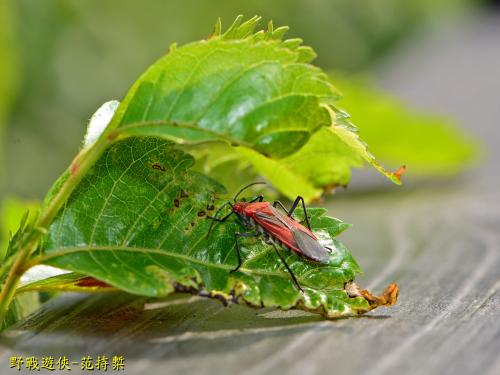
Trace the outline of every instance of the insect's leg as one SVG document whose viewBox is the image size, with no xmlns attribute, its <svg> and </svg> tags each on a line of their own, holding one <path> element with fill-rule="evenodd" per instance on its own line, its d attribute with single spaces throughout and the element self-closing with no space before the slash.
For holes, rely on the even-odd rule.
<svg viewBox="0 0 500 375">
<path fill-rule="evenodd" d="M 277 208 L 278 206 L 284 211 L 291 217 L 291 215 L 289 215 L 289 212 L 283 204 L 279 201 L 274 201 L 273 203 L 273 207 Z"/>
<path fill-rule="evenodd" d="M 301 292 L 305 292 L 304 291 L 300 285 L 296 277 L 284 258 L 274 243 L 270 241 L 266 242 L 271 245 L 273 245 L 272 246 L 279 257 L 280 259 L 283 263 L 291 276 L 291 277 L 293 281 L 297 287 Z"/>
<path fill-rule="evenodd" d="M 230 205 L 232 209 L 233 205 L 229 202 L 227 202 L 220 206 L 219 208 L 216 212 L 214 216 L 207 216 L 207 220 L 208 219 L 214 220 L 213 221 L 210 226 L 209 230 L 207 234 L 207 237 L 209 237 L 214 226 L 215 222 L 225 222 L 234 212 L 233 210 L 228 214 L 222 218 L 217 218 L 218 213 L 222 210 L 222 208 L 226 206 L 226 205 Z"/>
<path fill-rule="evenodd" d="M 302 205 L 303 210 L 306 223 L 309 230 L 312 230 L 311 227 L 307 212 L 305 203 L 303 197 L 299 196 L 298 196 L 294 202 L 291 208 L 288 212 L 288 216 L 291 217 L 292 217 L 293 213 L 297 207 L 300 202 Z"/>
<path fill-rule="evenodd" d="M 230 273 L 236 272 L 241 266 L 242 264 L 242 259 L 241 255 L 240 246 L 238 239 L 238 238 L 243 237 L 247 237 L 245 238 L 252 237 L 256 237 L 260 236 L 260 233 L 245 233 L 235 232 L 235 236 L 236 248 L 238 260 L 238 264 L 236 268 L 230 271 Z"/>
<path fill-rule="evenodd" d="M 253 203 L 259 201 L 259 202 L 263 202 L 264 198 L 261 194 L 260 196 L 257 197 L 249 202 L 249 203 Z"/>
<path fill-rule="evenodd" d="M 293 218 L 293 214 L 299 203 L 301 202 L 303 208 L 305 219 L 308 229 L 312 231 L 307 213 L 306 207 L 305 204 L 303 197 L 299 196 L 298 196 L 294 202 L 290 210 L 287 210 L 284 206 L 280 201 L 274 201 L 272 205 L 276 208 L 278 206 L 284 210 L 286 212 L 288 216 Z"/>
</svg>

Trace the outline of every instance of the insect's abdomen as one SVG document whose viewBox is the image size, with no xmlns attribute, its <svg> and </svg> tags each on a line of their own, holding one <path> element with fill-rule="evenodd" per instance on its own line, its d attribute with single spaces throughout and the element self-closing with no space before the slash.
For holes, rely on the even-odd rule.
<svg viewBox="0 0 500 375">
<path fill-rule="evenodd" d="M 280 227 L 273 225 L 268 225 L 270 224 L 264 226 L 259 224 L 259 220 L 253 217 L 250 217 L 250 222 L 251 224 L 257 232 L 269 237 L 277 246 L 279 246 L 288 251 L 291 250 L 302 256 L 304 255 L 297 245 L 293 237 L 292 232 L 288 228 Z"/>
<path fill-rule="evenodd" d="M 287 250 L 292 250 L 301 256 L 315 262 L 325 263 L 329 263 L 329 252 L 320 243 L 314 234 L 297 222 L 292 219 L 277 212 L 269 206 L 256 212 L 249 212 L 250 223 L 255 227 L 256 231 L 266 236 L 277 245 L 282 247 Z"/>
</svg>

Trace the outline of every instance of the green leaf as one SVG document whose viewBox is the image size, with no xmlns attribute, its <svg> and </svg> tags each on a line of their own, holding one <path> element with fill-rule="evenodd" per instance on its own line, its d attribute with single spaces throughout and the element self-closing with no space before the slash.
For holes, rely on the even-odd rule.
<svg viewBox="0 0 500 375">
<path fill-rule="evenodd" d="M 341 106 L 349 112 L 362 132 L 364 140 L 370 145 L 370 149 L 385 163 L 393 167 L 397 167 L 402 163 L 406 164 L 413 175 L 449 175 L 461 171 L 472 162 L 477 151 L 477 141 L 461 130 L 457 126 L 452 120 L 444 116 L 423 113 L 410 108 L 404 103 L 398 99 L 373 88 L 365 80 L 353 78 L 349 79 L 338 74 L 333 74 L 335 81 L 344 96 Z"/>
<path fill-rule="evenodd" d="M 293 199 L 299 195 L 303 196 L 306 201 L 311 201 L 320 197 L 325 189 L 348 185 L 351 175 L 351 168 L 363 166 L 365 161 L 371 164 L 389 179 L 398 185 L 401 183 L 398 175 L 386 171 L 366 148 L 366 144 L 359 139 L 356 129 L 344 118 L 338 118 L 337 123 L 331 126 L 322 128 L 312 135 L 309 141 L 299 150 L 294 154 L 278 160 L 263 155 L 251 149 L 242 147 L 234 148 L 221 146 L 215 153 L 213 147 L 204 151 L 196 150 L 195 154 L 201 158 L 199 169 L 232 187 L 230 191 L 235 191 L 234 181 L 239 181 L 241 186 L 246 180 L 252 180 L 257 174 L 265 177 L 277 189 L 288 198 Z M 235 175 L 234 171 L 243 171 Z"/>
<path fill-rule="evenodd" d="M 184 144 L 197 144 L 206 149 L 208 160 L 225 155 L 209 155 L 213 142 L 224 142 L 232 148 L 227 152 L 252 166 L 255 172 L 264 175 L 284 194 L 291 198 L 299 192 L 309 200 L 319 197 L 325 185 L 346 185 L 349 179 L 351 167 L 359 166 L 364 159 L 395 182 L 400 182 L 376 162 L 356 133 L 356 129 L 346 121 L 346 114 L 332 106 L 340 97 L 325 73 L 308 63 L 315 55 L 310 47 L 302 46 L 300 39 L 281 40 L 286 28 L 276 28 L 270 22 L 267 31 L 253 32 L 260 18 L 255 17 L 243 23 L 239 16 L 234 23 L 224 34 L 218 21 L 213 34 L 209 39 L 170 49 L 169 53 L 156 62 L 137 80 L 120 105 L 108 128 L 109 137 L 138 135 L 159 136 Z M 315 162 L 326 156 L 329 164 Z"/>
<path fill-rule="evenodd" d="M 363 166 L 363 157 L 358 153 L 353 153 L 348 145 L 330 128 L 325 128 L 315 133 L 309 142 L 298 152 L 286 158 L 283 162 L 290 168 L 307 179 L 311 184 L 317 188 L 323 188 L 332 185 L 339 185 L 344 186 L 348 184 L 351 176 L 351 168 Z"/>
<path fill-rule="evenodd" d="M 195 161 L 191 156 L 181 151 L 171 142 L 150 137 L 128 139 L 117 143 L 106 152 L 76 189 L 57 218 L 53 222 L 44 240 L 41 251 L 31 261 L 32 265 L 41 263 L 68 270 L 97 279 L 122 290 L 139 295 L 157 297 L 180 291 L 241 302 L 254 306 L 273 306 L 287 309 L 295 307 L 318 312 L 330 317 L 356 314 L 368 311 L 379 305 L 390 304 L 395 300 L 378 299 L 374 302 L 363 295 L 346 289 L 360 269 L 350 253 L 335 237 L 349 226 L 337 219 L 326 217 L 324 209 L 309 209 L 311 224 L 322 242 L 333 249 L 328 265 L 310 263 L 292 252 L 282 252 L 305 291 L 304 295 L 296 288 L 285 268 L 271 247 L 263 243 L 261 239 L 245 239 L 241 241 L 244 262 L 239 272 L 229 272 L 237 266 L 234 232 L 244 230 L 235 219 L 216 225 L 208 239 L 207 234 L 212 221 L 206 218 L 223 202 L 217 197 L 225 191 L 222 187 L 202 174 L 189 170 Z M 296 216 L 300 219 L 302 214 L 299 210 Z"/>
<path fill-rule="evenodd" d="M 275 39 L 273 31 L 252 33 L 259 20 L 256 16 L 243 24 L 240 16 L 226 33 L 203 41 L 195 42 L 173 50 L 150 67 L 133 86 L 119 108 L 111 126 L 118 126 L 128 134 L 143 134 L 164 136 L 182 142 L 226 141 L 230 143 L 245 146 L 266 154 L 281 157 L 291 153 L 306 142 L 312 132 L 330 123 L 330 116 L 322 104 L 333 101 L 339 96 L 325 74 L 319 69 L 302 61 L 303 57 L 298 49 L 299 44 Z"/>
<path fill-rule="evenodd" d="M 323 128 L 314 134 L 306 145 L 297 152 L 283 159 L 276 160 L 266 157 L 248 149 L 242 148 L 236 150 L 243 160 L 250 162 L 258 173 L 267 178 L 281 193 L 292 200 L 299 195 L 304 197 L 307 202 L 319 198 L 325 189 L 340 185 L 347 186 L 351 176 L 351 168 L 363 166 L 363 160 L 367 160 L 379 169 L 379 164 L 367 151 L 364 145 L 360 142 L 355 133 L 341 125 L 336 125 L 327 128 Z M 393 175 L 380 168 L 383 173 L 397 184 L 401 183 Z"/>
<path fill-rule="evenodd" d="M 236 151 L 243 159 L 251 163 L 259 174 L 265 177 L 284 195 L 291 199 L 300 195 L 307 201 L 309 201 L 320 196 L 322 191 L 314 186 L 298 172 L 290 165 L 281 160 L 274 160 L 258 153 L 250 149 L 241 148 Z"/>
</svg>

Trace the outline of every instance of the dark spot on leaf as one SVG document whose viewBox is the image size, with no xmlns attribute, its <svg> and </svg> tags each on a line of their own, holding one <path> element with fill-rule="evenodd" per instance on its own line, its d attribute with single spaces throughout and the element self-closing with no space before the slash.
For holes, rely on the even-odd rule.
<svg viewBox="0 0 500 375">
<path fill-rule="evenodd" d="M 203 211 L 199 211 L 197 214 L 198 217 L 202 217 L 206 215 L 206 212 L 202 210 Z"/>
<path fill-rule="evenodd" d="M 196 223 L 192 222 L 190 224 L 193 228 L 195 224 Z"/>
<path fill-rule="evenodd" d="M 181 198 L 185 198 L 189 197 L 188 193 L 184 190 L 181 190 L 181 195 L 180 193 Z"/>
<path fill-rule="evenodd" d="M 207 210 L 209 211 L 213 211 L 215 209 L 214 205 L 207 205 Z"/>
<path fill-rule="evenodd" d="M 174 199 L 174 204 L 176 208 L 179 208 L 180 204 L 180 201 L 178 199 Z"/>
<path fill-rule="evenodd" d="M 156 170 L 159 170 L 163 172 L 167 172 L 166 171 L 165 167 L 160 164 L 156 163 L 152 165 L 152 168 Z"/>
</svg>

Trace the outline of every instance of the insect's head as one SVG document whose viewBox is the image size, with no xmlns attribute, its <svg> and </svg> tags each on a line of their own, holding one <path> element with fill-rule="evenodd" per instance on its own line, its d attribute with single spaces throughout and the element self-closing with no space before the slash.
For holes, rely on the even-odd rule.
<svg viewBox="0 0 500 375">
<path fill-rule="evenodd" d="M 239 202 L 237 200 L 241 193 L 250 187 L 255 185 L 262 184 L 266 184 L 263 182 L 255 182 L 245 186 L 237 192 L 233 199 L 234 203 L 232 203 L 229 201 L 220 206 L 213 217 L 209 216 L 206 217 L 210 219 L 214 219 L 210 226 L 207 236 L 209 236 L 214 226 L 215 222 L 220 222 L 224 221 L 232 215 L 233 213 L 237 215 L 240 221 L 245 227 L 249 228 L 253 227 L 248 216 L 245 212 L 245 208 L 251 203 L 248 203 L 243 200 Z M 221 213 L 225 206 L 227 206 L 228 204 L 231 208 L 231 212 L 221 219 L 219 217 L 219 213 Z"/>
<path fill-rule="evenodd" d="M 239 220 L 245 227 L 250 228 L 251 226 L 250 221 L 248 217 L 245 213 L 245 210 L 248 205 L 248 203 L 244 202 L 237 202 L 231 206 L 233 211 L 237 216 Z"/>
</svg>

